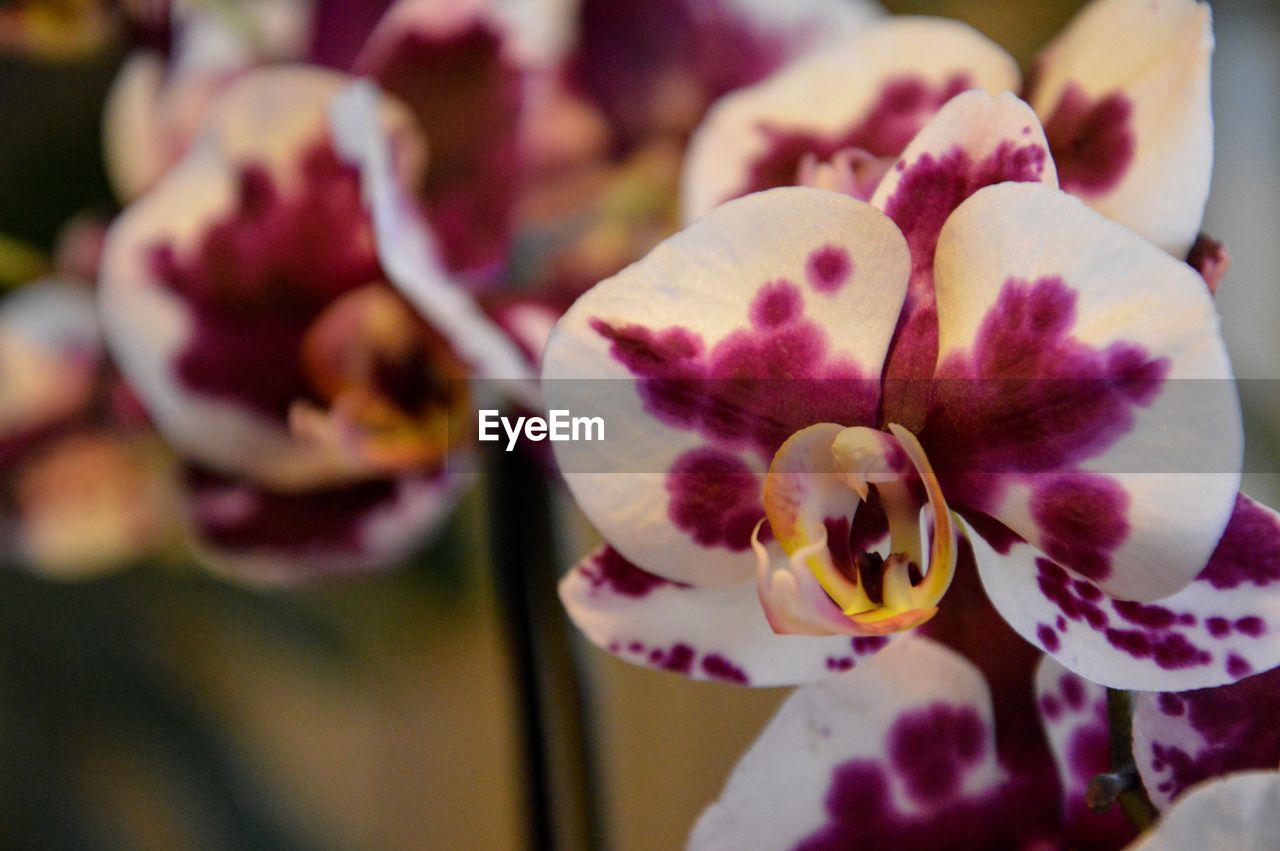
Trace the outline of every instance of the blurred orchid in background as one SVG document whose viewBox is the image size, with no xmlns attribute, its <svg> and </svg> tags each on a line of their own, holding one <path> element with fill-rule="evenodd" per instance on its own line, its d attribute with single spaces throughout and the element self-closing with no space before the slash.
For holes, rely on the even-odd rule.
<svg viewBox="0 0 1280 851">
<path fill-rule="evenodd" d="M 68 226 L 47 276 L 24 284 L 0 298 L 0 463 L 6 485 L 0 503 L 0 540 L 4 540 L 6 557 L 46 576 L 73 579 L 177 553 L 179 518 L 173 506 L 176 481 L 174 460 L 137 405 L 130 390 L 106 359 L 91 283 L 96 274 L 101 225 L 87 219 Z"/>
<path fill-rule="evenodd" d="M 464 315 L 435 325 L 423 321 L 390 282 L 381 262 L 379 237 L 363 202 L 359 171 L 339 158 L 330 139 L 328 108 L 346 80 L 333 72 L 298 66 L 247 73 L 223 94 L 185 158 L 111 226 L 105 251 L 101 300 L 110 347 L 163 433 L 193 466 L 187 477 L 192 522 L 201 548 L 222 570 L 262 580 L 290 580 L 392 565 L 441 520 L 461 480 L 446 475 L 446 453 L 467 445 L 461 428 L 471 404 L 466 382 L 489 351 L 471 341 L 470 334 L 488 332 L 494 358 L 523 363 L 513 346 L 459 290 L 454 299 Z M 412 177 L 424 167 L 422 138 L 402 109 L 388 100 L 379 116 L 396 142 L 396 169 Z"/>
<path fill-rule="evenodd" d="M 635 243 L 629 203 L 612 188 L 636 182 L 631 173 L 671 158 L 641 154 L 616 168 L 591 164 L 608 155 L 609 125 L 575 91 L 599 92 L 588 33 L 609 6 L 403 0 L 379 15 L 333 3 L 177 4 L 141 17 L 139 45 L 116 84 L 106 117 L 108 162 L 122 197 L 138 197 L 112 232 L 102 298 L 113 348 L 163 432 L 195 466 L 187 478 L 200 550 L 234 573 L 283 578 L 391 563 L 441 515 L 451 477 L 437 475 L 449 424 L 457 431 L 470 398 L 460 394 L 430 413 L 397 409 L 385 376 L 351 375 L 390 358 L 409 370 L 425 359 L 434 381 L 455 391 L 470 377 L 520 378 L 521 361 L 536 362 L 548 329 L 576 284 L 616 270 L 666 231 Z M 692 50 L 699 33 L 734 20 L 761 42 L 760 60 L 745 83 L 820 40 L 862 24 L 869 14 L 859 6 L 827 2 L 788 14 L 788 37 L 765 36 L 766 9 L 744 4 L 710 20 L 690 10 L 686 46 L 670 55 L 674 68 L 711 76 L 745 71 L 733 54 Z M 337 73 L 290 87 L 274 62 L 303 59 L 369 77 L 383 93 L 353 91 L 333 104 L 336 151 L 326 154 L 313 128 L 292 139 L 289 127 L 316 119 L 339 86 Z M 574 224 L 604 196 L 623 218 L 620 239 L 610 240 Z M 400 297 L 424 312 L 430 328 L 377 332 L 388 339 L 358 343 L 371 323 L 412 324 Z M 432 480 L 405 494 L 380 476 L 412 472 Z M 384 98 L 401 111 L 396 139 L 371 102 Z M 486 324 L 461 288 L 476 290 L 509 343 Z M 562 117 L 597 141 L 582 147 L 582 133 L 548 133 L 547 127 Z M 551 198 L 566 177 L 587 171 L 567 201 Z M 292 279 L 322 292 L 285 297 L 278 289 Z M 211 212 L 227 203 L 228 184 L 239 201 L 230 222 Z M 306 552 L 328 565 L 295 572 L 290 566 Z M 409 363 L 408 334 L 432 352 Z M 641 218 L 671 207 L 661 200 L 638 207 Z M 178 293 L 185 318 L 163 318 L 172 304 Z M 333 254 L 303 256 L 319 238 Z M 520 280 L 537 284 L 545 295 L 511 288 Z M 206 197 L 210 212 L 196 212 L 191 193 Z M 333 281 L 318 285 L 311 261 Z M 579 40 L 567 23 L 580 14 Z M 385 277 L 395 286 L 364 286 Z"/>
<path fill-rule="evenodd" d="M 783 72 L 719 102 L 693 139 L 683 180 L 684 216 L 690 221 L 724 200 L 749 192 L 796 183 L 803 166 L 832 169 L 853 194 L 870 200 L 888 169 L 921 127 L 957 93 L 971 89 L 1020 92 L 1041 119 L 1062 188 L 1177 256 L 1185 257 L 1198 230 L 1209 188 L 1212 159 L 1212 126 L 1209 103 L 1209 64 L 1213 44 L 1209 5 L 1188 0 L 1100 0 L 1089 4 L 1041 54 L 1025 84 L 1013 59 L 979 33 L 959 22 L 936 18 L 892 17 L 845 42 L 790 65 Z"/>
</svg>

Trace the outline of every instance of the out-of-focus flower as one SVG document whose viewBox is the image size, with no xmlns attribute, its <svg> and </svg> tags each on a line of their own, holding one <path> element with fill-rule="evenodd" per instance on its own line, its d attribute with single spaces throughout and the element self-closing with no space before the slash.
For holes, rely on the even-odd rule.
<svg viewBox="0 0 1280 851">
<path fill-rule="evenodd" d="M 957 571 L 970 583 L 973 560 L 990 601 L 1014 630 L 1075 672 L 1109 686 L 1171 690 L 1222 684 L 1278 664 L 1280 646 L 1265 637 L 1280 627 L 1277 516 L 1237 492 L 1241 452 L 1239 409 L 1211 297 L 1192 269 L 1057 189 L 1052 160 L 1033 112 L 1016 98 L 972 92 L 950 102 L 912 142 L 869 204 L 818 189 L 773 190 L 722 206 L 577 302 L 554 331 L 543 362 L 544 392 L 551 407 L 587 411 L 603 385 L 611 385 L 611 439 L 601 444 L 558 444 L 557 456 L 579 503 L 613 547 L 587 560 L 564 580 L 561 595 L 588 638 L 628 659 L 697 676 L 763 684 L 801 681 L 849 667 L 893 633 L 933 619 Z M 1215 632 L 1216 618 L 1246 619 L 1258 629 Z M 880 380 L 894 356 L 910 366 L 907 379 Z"/>
<path fill-rule="evenodd" d="M 186 156 L 114 223 L 108 235 L 100 287 L 108 344 L 162 433 L 192 466 L 187 479 L 191 523 L 198 545 L 215 568 L 259 580 L 285 581 L 385 567 L 407 552 L 443 517 L 460 480 L 446 473 L 447 453 L 467 449 L 459 424 L 471 413 L 467 378 L 518 368 L 524 359 L 442 270 L 413 204 L 393 211 L 395 234 L 384 233 L 365 206 L 377 183 L 413 184 L 424 166 L 422 139 L 401 105 L 371 97 L 368 105 L 387 142 L 368 162 L 349 163 L 334 147 L 327 111 L 350 78 L 316 68 L 280 67 L 248 73 L 224 92 Z M 398 277 L 405 251 L 414 252 L 410 280 Z"/>
<path fill-rule="evenodd" d="M 487 283 L 505 269 L 512 236 L 514 210 L 530 163 L 525 148 L 529 105 L 541 78 L 553 66 L 564 20 L 540 3 L 487 0 L 403 0 L 394 4 L 305 3 L 300 0 L 273 0 L 269 3 L 175 4 L 170 52 L 140 49 L 126 63 L 106 109 L 105 129 L 108 168 L 122 197 L 132 198 L 153 184 L 186 151 L 216 98 L 235 80 L 252 69 L 284 60 L 307 60 L 370 78 L 405 106 L 431 149 L 432 168 L 408 187 L 419 200 L 435 232 L 446 267 L 478 283 Z"/>
<path fill-rule="evenodd" d="M 0 302 L 0 467 L 7 485 L 0 497 L 0 531 L 6 558 L 49 577 L 68 578 L 88 576 L 172 551 L 178 539 L 173 460 L 144 422 L 118 404 L 127 391 L 106 365 L 92 295 L 86 283 L 68 279 L 46 279 L 28 284 Z"/>
<path fill-rule="evenodd" d="M 535 15 L 541 4 L 470 0 L 461 3 L 436 0 L 401 0 L 386 15 L 355 62 L 355 72 L 372 78 L 381 89 L 403 101 L 425 134 L 431 150 L 432 166 L 418 191 L 426 214 L 437 236 L 446 268 L 485 282 L 504 270 L 511 242 L 515 208 L 525 177 L 522 129 L 533 76 L 550 61 L 541 22 Z"/>
<path fill-rule="evenodd" d="M 962 656 L 930 640 L 911 635 L 895 643 L 854 672 L 801 687 L 783 706 L 734 770 L 719 799 L 704 812 L 691 835 L 690 849 L 868 849 L 1121 847 L 1135 832 L 1118 811 L 1103 816 L 1086 810 L 1083 798 L 1090 778 L 1109 767 L 1106 691 L 1046 660 L 1037 677 L 1039 721 L 1029 721 L 1051 744 L 1042 757 L 1048 769 L 1035 784 L 1010 769 L 995 746 L 1000 705 L 981 672 Z"/>
<path fill-rule="evenodd" d="M 1208 4 L 1184 0 L 1097 0 L 1086 7 L 1044 52 L 1024 85 L 1014 59 L 975 31 L 956 21 L 926 18 L 891 18 L 825 51 L 806 57 L 756 86 L 719 101 L 693 139 L 683 181 L 683 210 L 690 221 L 723 201 L 755 190 L 793 184 L 805 163 L 835 163 L 859 197 L 871 198 L 882 176 L 916 133 L 943 104 L 962 91 L 979 87 L 993 92 L 1022 90 L 1043 123 L 1062 188 L 1178 257 L 1186 257 L 1199 226 L 1210 183 L 1212 144 L 1209 81 L 1213 41 Z"/>
<path fill-rule="evenodd" d="M 98 0 L 16 0 L 0 7 L 0 52 L 41 60 L 61 60 L 77 58 L 103 49 L 115 34 L 116 30 L 107 4 Z"/>
<path fill-rule="evenodd" d="M 627 147 L 648 136 L 667 134 L 683 137 L 693 127 L 713 100 L 737 88 L 755 83 L 789 61 L 819 46 L 835 43 L 860 29 L 881 13 L 878 4 L 864 0 L 810 0 L 782 3 L 765 0 L 650 0 L 641 4 L 622 0 L 581 0 L 577 11 L 575 41 L 566 64 L 569 85 L 605 115 L 618 143 Z"/>
<path fill-rule="evenodd" d="M 122 200 L 129 201 L 151 188 L 186 151 L 217 95 L 242 73 L 262 63 L 300 58 L 306 50 L 311 4 L 305 0 L 231 0 L 212 4 L 195 0 L 173 0 L 169 2 L 132 4 L 125 9 L 136 25 L 136 47 L 126 56 L 105 105 L 103 133 L 105 164 L 115 190 Z"/>
</svg>

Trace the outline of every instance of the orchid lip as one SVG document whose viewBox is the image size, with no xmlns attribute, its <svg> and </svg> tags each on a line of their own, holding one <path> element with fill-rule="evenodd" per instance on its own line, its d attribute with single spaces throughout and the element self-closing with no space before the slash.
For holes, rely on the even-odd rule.
<svg viewBox="0 0 1280 851">
<path fill-rule="evenodd" d="M 824 424 L 801 431 L 780 448 L 765 484 L 765 510 L 779 544 L 788 556 L 793 570 L 809 572 L 855 632 L 873 634 L 897 632 L 917 627 L 931 618 L 954 577 L 961 521 L 949 509 L 924 450 L 910 430 L 891 423 L 887 432 L 864 427 L 842 428 Z M 887 554 L 853 552 L 851 564 L 837 564 L 829 536 L 826 511 L 852 508 L 843 519 L 849 520 L 869 499 L 874 488 L 888 521 L 889 539 Z M 810 456 L 812 429 L 820 429 L 823 436 L 835 434 L 829 445 L 829 460 Z M 823 490 L 828 499 L 805 499 L 805 479 L 809 479 L 808 496 Z M 807 468 L 796 461 L 803 456 L 812 465 Z"/>
<path fill-rule="evenodd" d="M 797 169 L 796 184 L 833 191 L 863 200 L 869 200 L 882 178 L 892 165 L 895 158 L 878 156 L 858 147 L 841 148 L 824 161 L 814 152 L 806 152 L 802 157 Z"/>
</svg>

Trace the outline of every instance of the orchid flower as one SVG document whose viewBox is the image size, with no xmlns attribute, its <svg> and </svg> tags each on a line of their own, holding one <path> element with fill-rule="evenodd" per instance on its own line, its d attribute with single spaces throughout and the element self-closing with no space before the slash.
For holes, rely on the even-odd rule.
<svg viewBox="0 0 1280 851">
<path fill-rule="evenodd" d="M 100 290 L 107 343 L 162 433 L 192 467 L 188 479 L 190 522 L 210 565 L 239 576 L 279 582 L 384 567 L 406 553 L 443 517 L 462 480 L 446 473 L 447 455 L 471 407 L 468 378 L 520 373 L 525 359 L 442 268 L 414 208 L 369 213 L 374 184 L 401 178 L 411 185 L 424 164 L 422 139 L 404 107 L 384 98 L 368 104 L 392 144 L 353 164 L 339 154 L 330 130 L 329 109 L 350 78 L 311 67 L 280 67 L 248 73 L 223 94 L 186 156 L 114 223 L 107 237 Z M 414 251 L 409 279 L 402 278 L 404 252 Z"/>
<path fill-rule="evenodd" d="M 1097 0 L 1087 5 L 1041 55 L 1029 80 L 1022 82 L 1017 65 L 1002 49 L 964 24 L 946 19 L 906 17 L 885 20 L 824 51 L 806 56 L 756 86 L 732 94 L 717 103 L 693 139 L 682 183 L 685 220 L 693 220 L 725 200 L 758 190 L 797 183 L 800 173 L 816 171 L 862 198 L 876 195 L 883 176 L 918 130 L 953 96 L 968 89 L 1023 92 L 1043 123 L 1062 189 L 1177 256 L 1186 257 L 1198 229 L 1209 188 L 1213 155 L 1208 75 L 1213 42 L 1208 4 L 1184 0 Z"/>
<path fill-rule="evenodd" d="M 1052 771 L 1034 784 L 1020 784 L 997 753 L 995 743 L 1001 706 L 983 674 L 962 656 L 924 637 L 908 636 L 850 674 L 801 687 L 785 703 L 732 772 L 718 800 L 705 810 L 691 834 L 690 851 L 757 849 L 994 848 L 998 847 L 1180 849 L 1273 847 L 1280 794 L 1280 772 L 1274 770 L 1232 774 L 1196 787 L 1170 809 L 1150 832 L 1131 844 L 1135 831 L 1117 809 L 1101 815 L 1085 808 L 1085 792 L 1091 777 L 1110 768 L 1106 691 L 1045 659 L 1035 679 L 1039 727 L 1048 742 Z"/>
<path fill-rule="evenodd" d="M 612 436 L 605 444 L 557 444 L 557 458 L 578 503 L 611 545 L 568 574 L 560 590 L 571 616 L 593 642 L 633 661 L 701 677 L 764 685 L 797 683 L 849 668 L 897 633 L 919 627 L 949 636 L 967 609 L 986 616 L 989 609 L 971 603 L 977 581 L 1002 619 L 1032 645 L 1090 681 L 1127 689 L 1182 690 L 1226 683 L 1280 664 L 1276 514 L 1237 493 L 1242 443 L 1238 404 L 1211 294 L 1193 269 L 1058 189 L 1047 141 L 1030 107 L 1011 96 L 972 92 L 951 100 L 907 148 L 871 203 L 815 188 L 776 189 L 726 203 L 582 297 L 557 325 L 544 355 L 543 390 L 550 407 L 586 412 L 607 392 Z"/>
</svg>

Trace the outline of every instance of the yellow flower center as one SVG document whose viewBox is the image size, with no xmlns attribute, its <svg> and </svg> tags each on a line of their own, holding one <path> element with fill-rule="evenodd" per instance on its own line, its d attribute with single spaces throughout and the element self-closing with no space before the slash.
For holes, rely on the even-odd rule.
<svg viewBox="0 0 1280 851">
<path fill-rule="evenodd" d="M 799 431 L 781 446 L 773 461 L 764 488 L 764 506 L 774 536 L 796 569 L 808 570 L 859 633 L 882 634 L 913 628 L 931 619 L 954 576 L 961 524 L 948 508 L 929 461 L 914 434 L 893 423 L 886 432 L 864 427 L 845 428 L 832 424 L 821 424 Z M 888 554 L 852 552 L 852 565 L 835 554 L 841 551 L 828 539 L 832 529 L 848 529 L 856 512 L 865 505 L 874 488 L 889 524 Z"/>
</svg>

